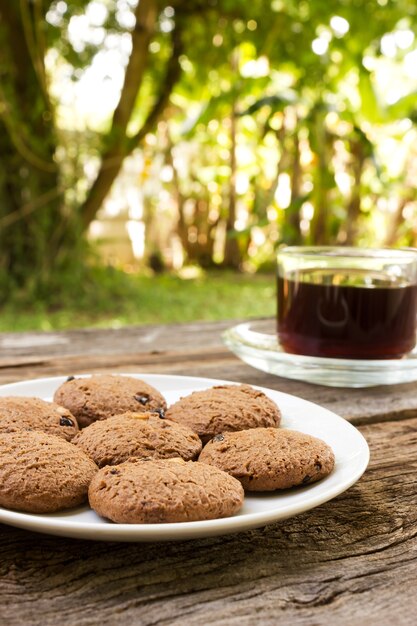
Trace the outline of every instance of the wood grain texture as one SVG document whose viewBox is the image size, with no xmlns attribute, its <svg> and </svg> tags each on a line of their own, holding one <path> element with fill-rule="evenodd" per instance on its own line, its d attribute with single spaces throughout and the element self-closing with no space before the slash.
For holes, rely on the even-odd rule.
<svg viewBox="0 0 417 626">
<path fill-rule="evenodd" d="M 355 424 L 359 424 L 417 417 L 417 383 L 359 389 L 331 388 L 278 377 L 261 372 L 246 365 L 225 348 L 221 339 L 221 333 L 235 322 L 229 321 L 158 326 L 131 327 L 120 329 L 93 330 L 86 329 L 55 333 L 38 333 L 0 334 L 0 384 L 38 377 L 105 371 L 157 373 L 198 376 L 217 378 L 263 386 L 293 394 L 320 404 L 341 415 Z"/>
<path fill-rule="evenodd" d="M 354 390 L 321 387 L 270 376 L 246 366 L 222 346 L 220 334 L 231 322 L 123 329 L 119 331 L 72 331 L 68 333 L 34 333 L 0 335 L 0 383 L 39 377 L 97 371 L 153 372 L 208 376 L 256 384 L 295 394 L 328 407 L 359 425 L 371 448 L 371 465 L 361 480 L 344 494 L 322 506 L 291 519 L 261 529 L 224 537 L 167 544 L 127 544 L 92 542 L 50 537 L 0 525 L 0 623 L 9 626 L 79 626 L 106 625 L 241 626 L 286 624 L 347 626 L 356 623 L 367 626 L 410 625 L 415 623 L 417 564 L 417 384 Z"/>
<path fill-rule="evenodd" d="M 417 490 L 416 471 L 417 419 L 362 427 L 371 447 L 372 461 L 364 477 L 346 493 L 319 508 L 259 530 L 218 538 L 166 544 L 124 544 L 77 541 L 32 534 L 17 529 L 1 527 L 0 568 L 2 598 L 0 616 L 2 622 L 11 626 L 25 624 L 144 624 L 188 625 L 287 624 L 414 624 L 414 592 L 417 575 Z"/>
</svg>

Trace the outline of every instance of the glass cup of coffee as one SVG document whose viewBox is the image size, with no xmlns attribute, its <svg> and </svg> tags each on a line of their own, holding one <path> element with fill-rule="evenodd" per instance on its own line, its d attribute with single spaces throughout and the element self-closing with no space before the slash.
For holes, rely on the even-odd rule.
<svg viewBox="0 0 417 626">
<path fill-rule="evenodd" d="M 412 350 L 416 343 L 417 317 L 417 248 L 381 249 L 346 247 L 289 246 L 279 249 L 277 257 L 278 284 L 277 288 L 278 308 L 277 320 L 279 340 L 283 350 L 290 353 L 332 358 L 363 359 L 387 359 L 400 358 Z"/>
</svg>

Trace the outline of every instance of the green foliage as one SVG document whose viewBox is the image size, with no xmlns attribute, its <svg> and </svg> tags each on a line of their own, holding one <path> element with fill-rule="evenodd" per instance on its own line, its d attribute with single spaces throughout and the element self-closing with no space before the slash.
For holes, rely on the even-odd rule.
<svg viewBox="0 0 417 626">
<path fill-rule="evenodd" d="M 271 316 L 275 311 L 275 284 L 273 275 L 236 275 L 228 272 L 204 273 L 196 278 L 184 279 L 170 273 L 157 276 L 143 275 L 130 275 L 110 267 L 91 270 L 77 286 L 76 291 L 71 284 L 62 284 L 58 294 L 50 293 L 49 297 L 37 301 L 22 294 L 13 297 L 2 309 L 0 319 L 0 332 L 31 330 L 47 330 L 80 327 L 117 327 L 125 325 L 184 322 L 195 320 L 211 320 Z"/>
<path fill-rule="evenodd" d="M 147 253 L 162 255 L 174 233 L 181 242 L 185 258 L 205 266 L 229 262 L 246 268 L 269 264 L 279 243 L 380 243 L 416 245 L 417 237 L 414 227 L 416 192 L 412 178 L 416 157 L 411 147 L 417 120 L 417 83 L 403 84 L 397 98 L 384 92 L 381 76 L 386 69 L 394 76 L 415 46 L 417 6 L 414 0 L 250 0 L 187 0 L 155 0 L 158 12 L 144 79 L 134 94 L 135 108 L 129 119 L 127 134 L 109 119 L 79 129 L 62 114 L 65 89 L 50 92 L 55 68 L 63 72 L 63 79 L 78 85 L 102 53 L 118 46 L 114 42 L 130 41 L 135 0 L 77 0 L 16 3 L 0 0 L 1 89 L 0 94 L 0 285 L 3 301 L 17 285 L 21 293 L 46 298 L 63 282 L 89 282 L 83 209 L 96 192 L 90 171 L 93 160 L 105 157 L 112 146 L 117 158 L 141 128 L 171 75 L 166 71 L 175 49 L 172 33 L 176 32 L 181 43 L 179 80 L 175 80 L 171 97 L 146 128 L 155 138 L 138 146 L 144 156 L 143 181 L 156 162 L 171 168 L 172 178 L 161 182 L 158 171 L 144 192 L 144 221 L 148 227 Z M 410 146 L 401 172 L 387 162 L 385 144 Z M 164 241 L 155 222 L 161 212 L 171 224 Z M 128 63 L 127 46 L 121 54 L 121 63 Z M 44 57 L 55 62 L 48 74 Z M 130 86 L 125 83 L 120 101 Z"/>
<path fill-rule="evenodd" d="M 227 211 L 227 198 L 232 192 L 234 174 L 219 156 L 218 142 L 237 108 L 237 170 L 251 182 L 246 192 L 238 193 L 238 204 L 246 214 L 245 224 L 229 231 L 229 237 L 239 237 L 244 261 L 253 247 L 250 234 L 254 226 L 265 233 L 265 248 L 271 256 L 277 243 L 327 243 L 394 244 L 390 212 L 379 215 L 368 208 L 381 198 L 392 204 L 401 184 L 411 203 L 416 196 L 404 170 L 395 177 L 388 176 L 378 148 L 380 143 L 396 135 L 396 142 L 416 132 L 408 127 L 400 131 L 400 122 L 405 117 L 414 122 L 417 99 L 414 91 L 391 104 L 378 92 L 377 75 L 378 63 L 389 63 L 383 55 L 383 39 L 407 31 L 408 44 L 397 45 L 396 59 L 400 62 L 414 44 L 408 33 L 416 29 L 416 4 L 410 0 L 383 2 L 362 0 L 346 2 L 252 2 L 244 7 L 240 1 L 226 3 L 211 5 L 223 11 L 223 18 L 210 20 L 206 14 L 194 18 L 194 27 L 187 34 L 198 33 L 191 47 L 186 46 L 183 78 L 176 92 L 183 97 L 176 100 L 179 111 L 168 121 L 173 140 L 197 144 L 203 150 L 195 153 L 188 175 L 174 181 L 186 195 L 191 181 L 198 182 L 201 195 L 209 184 L 222 199 L 220 217 Z M 287 206 L 281 203 L 278 183 L 281 175 L 290 177 L 291 198 Z M 254 66 L 263 59 L 269 64 L 269 71 L 260 76 L 248 75 L 245 69 L 250 63 Z M 252 164 L 239 165 L 239 150 L 253 150 Z M 176 119 L 181 120 L 185 132 L 177 134 Z M 204 163 L 209 157 L 212 165 L 209 171 Z M 250 259 L 265 257 L 255 252 Z M 345 184 L 343 189 L 339 183 L 343 175 Z M 209 70 L 203 59 L 212 62 Z M 398 212 L 403 209 L 397 197 Z M 229 140 L 226 151 L 233 149 Z M 198 20 L 204 18 L 204 28 Z"/>
</svg>

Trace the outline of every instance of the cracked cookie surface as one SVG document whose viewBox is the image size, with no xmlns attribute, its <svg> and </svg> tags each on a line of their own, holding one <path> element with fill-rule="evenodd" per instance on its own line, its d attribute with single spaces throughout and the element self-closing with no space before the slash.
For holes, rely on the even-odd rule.
<svg viewBox="0 0 417 626">
<path fill-rule="evenodd" d="M 190 461 L 186 462 L 181 459 L 167 459 L 163 460 L 145 460 L 131 461 L 112 467 L 108 466 L 100 470 L 92 480 L 89 490 L 89 505 L 100 515 L 117 523 L 141 523 L 145 524 L 196 521 L 227 517 L 236 514 L 243 504 L 244 493 L 241 484 L 229 475 L 212 466 Z"/>
<path fill-rule="evenodd" d="M 79 429 L 75 418 L 68 409 L 53 402 L 48 402 L 38 398 L 33 397 L 13 396 L 0 397 L 0 432 L 14 432 L 20 430 L 33 430 L 40 431 L 55 435 L 69 441 L 76 435 Z"/>
<path fill-rule="evenodd" d="M 143 413 L 129 412 L 118 416 L 114 416 L 102 421 L 97 421 L 81 431 L 72 442 L 81 448 L 101 467 L 108 465 L 117 465 L 131 458 L 161 458 L 180 457 L 186 460 L 193 460 L 197 458 L 202 448 L 201 441 L 197 434 L 187 427 L 162 418 L 157 413 Z"/>
<path fill-rule="evenodd" d="M 36 513 L 51 513 L 79 505 L 86 501 L 88 488 L 91 480 L 98 469 L 94 462 L 81 450 L 72 444 L 53 435 L 35 431 L 18 431 L 10 433 L 0 433 L 0 506 L 21 511 Z"/>
<path fill-rule="evenodd" d="M 235 431 L 260 427 L 278 427 L 281 419 L 281 412 L 275 403 L 262 392 L 248 385 L 219 385 L 206 390 L 194 392 L 184 397 L 169 407 L 166 416 L 174 421 L 186 425 L 199 434 L 204 444 L 217 434 L 226 431 Z"/>
<path fill-rule="evenodd" d="M 260 428 L 231 433 L 222 433 L 207 444 L 200 455 L 199 462 L 211 464 L 230 474 L 240 481 L 246 491 L 270 491 L 304 485 L 318 481 L 330 474 L 334 467 L 335 461 L 334 454 L 330 446 L 320 439 L 300 432 L 288 429 Z"/>
<path fill-rule="evenodd" d="M 54 401 L 69 409 L 76 418 L 80 427 L 83 428 L 98 420 L 101 420 L 130 411 L 138 412 L 161 411 L 166 410 L 166 401 L 159 391 L 142 380 L 128 376 L 104 374 L 98 374 L 90 377 L 75 378 L 71 377 L 58 388 L 54 395 Z"/>
</svg>

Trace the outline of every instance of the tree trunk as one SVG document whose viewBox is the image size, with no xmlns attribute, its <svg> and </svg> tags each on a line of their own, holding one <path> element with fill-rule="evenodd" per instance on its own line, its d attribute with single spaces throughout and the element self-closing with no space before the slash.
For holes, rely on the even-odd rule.
<svg viewBox="0 0 417 626">
<path fill-rule="evenodd" d="M 124 160 L 153 128 L 168 104 L 172 90 L 178 79 L 181 71 L 179 60 L 182 50 L 180 17 L 177 17 L 175 27 L 171 33 L 172 50 L 170 58 L 167 63 L 165 78 L 161 82 L 160 90 L 139 131 L 134 136 L 128 137 L 127 129 L 134 107 L 136 99 L 142 84 L 149 55 L 148 47 L 156 26 L 157 12 L 157 0 L 140 0 L 136 10 L 136 25 L 132 38 L 132 51 L 126 71 L 124 84 L 119 102 L 114 114 L 110 131 L 107 136 L 105 142 L 106 146 L 102 158 L 102 164 L 96 179 L 91 188 L 81 210 L 84 229 L 88 228 L 109 192 L 122 166 Z"/>
<path fill-rule="evenodd" d="M 408 203 L 409 203 L 415 200 L 412 196 L 409 196 L 399 199 L 398 205 L 396 209 L 394 214 L 391 219 L 388 227 L 388 231 L 385 240 L 384 245 L 390 247 L 395 245 L 399 236 L 399 232 L 405 220 L 403 212 Z"/>
<path fill-rule="evenodd" d="M 300 150 L 298 133 L 296 128 L 292 137 L 293 147 L 292 151 L 291 192 L 291 204 L 285 211 L 285 221 L 287 236 L 286 243 L 290 245 L 299 245 L 301 241 L 300 211 L 301 207 L 300 199 L 301 193 L 302 173 L 300 159 Z"/>
<path fill-rule="evenodd" d="M 329 188 L 334 186 L 333 178 L 330 170 L 332 159 L 332 149 L 329 145 L 329 139 L 325 124 L 325 118 L 326 112 L 322 107 L 318 106 L 314 114 L 310 131 L 311 135 L 310 141 L 317 158 L 317 163 L 313 175 L 313 187 L 312 200 L 314 207 L 314 216 L 311 223 L 311 233 L 310 235 L 311 243 L 315 245 L 322 245 L 330 243 L 328 234 L 329 220 Z"/>
<path fill-rule="evenodd" d="M 350 201 L 348 205 L 347 216 L 345 230 L 346 234 L 345 243 L 347 245 L 354 245 L 357 237 L 359 226 L 358 222 L 360 214 L 361 194 L 361 183 L 362 173 L 365 161 L 365 156 L 362 144 L 359 139 L 351 141 L 351 147 L 350 151 L 353 158 L 352 165 L 353 178 L 354 178 Z"/>
<path fill-rule="evenodd" d="M 238 241 L 235 235 L 236 209 L 236 177 L 237 171 L 236 153 L 237 109 L 236 97 L 233 98 L 230 121 L 230 135 L 231 139 L 230 158 L 230 172 L 228 212 L 226 222 L 226 233 L 223 266 L 236 269 L 240 268 L 241 260 L 241 254 Z M 238 66 L 238 62 L 237 51 L 233 51 L 231 64 L 233 72 L 237 74 Z"/>
<path fill-rule="evenodd" d="M 302 170 L 300 160 L 300 150 L 298 130 L 298 118 L 296 122 L 294 132 L 288 130 L 286 116 L 284 111 L 281 128 L 274 131 L 281 150 L 281 154 L 279 159 L 274 177 L 271 182 L 268 190 L 261 195 L 264 205 L 265 216 L 268 207 L 273 202 L 279 183 L 280 173 L 288 171 L 291 175 L 291 204 L 283 211 L 282 224 L 280 235 L 280 241 L 284 242 L 288 245 L 299 245 L 301 241 L 300 214 L 301 202 L 300 204 L 302 177 Z"/>
<path fill-rule="evenodd" d="M 83 224 L 87 228 L 99 210 L 122 166 L 124 159 L 130 152 L 126 135 L 127 126 L 131 118 L 137 95 L 143 80 L 149 54 L 149 44 L 155 29 L 157 14 L 156 0 L 140 0 L 137 6 L 135 14 L 136 22 L 132 37 L 132 50 L 126 70 L 125 77 L 120 99 L 113 116 L 110 132 L 106 138 L 107 145 L 102 157 L 102 162 L 100 170 L 90 190 L 87 198 L 82 208 Z"/>
<path fill-rule="evenodd" d="M 43 17 L 38 14 L 39 6 L 31 3 L 14 3 L 7 0 L 0 0 L 0 65 L 3 73 L 0 90 L 0 153 L 1 157 L 0 180 L 0 269 L 3 291 L 0 298 L 6 297 L 5 287 L 13 283 L 22 286 L 29 283 L 35 286 L 47 282 L 53 263 L 63 263 L 61 246 L 70 229 L 59 228 L 60 224 L 68 222 L 63 207 L 58 169 L 54 159 L 56 140 L 52 108 L 47 93 L 44 66 L 43 34 Z"/>
</svg>

